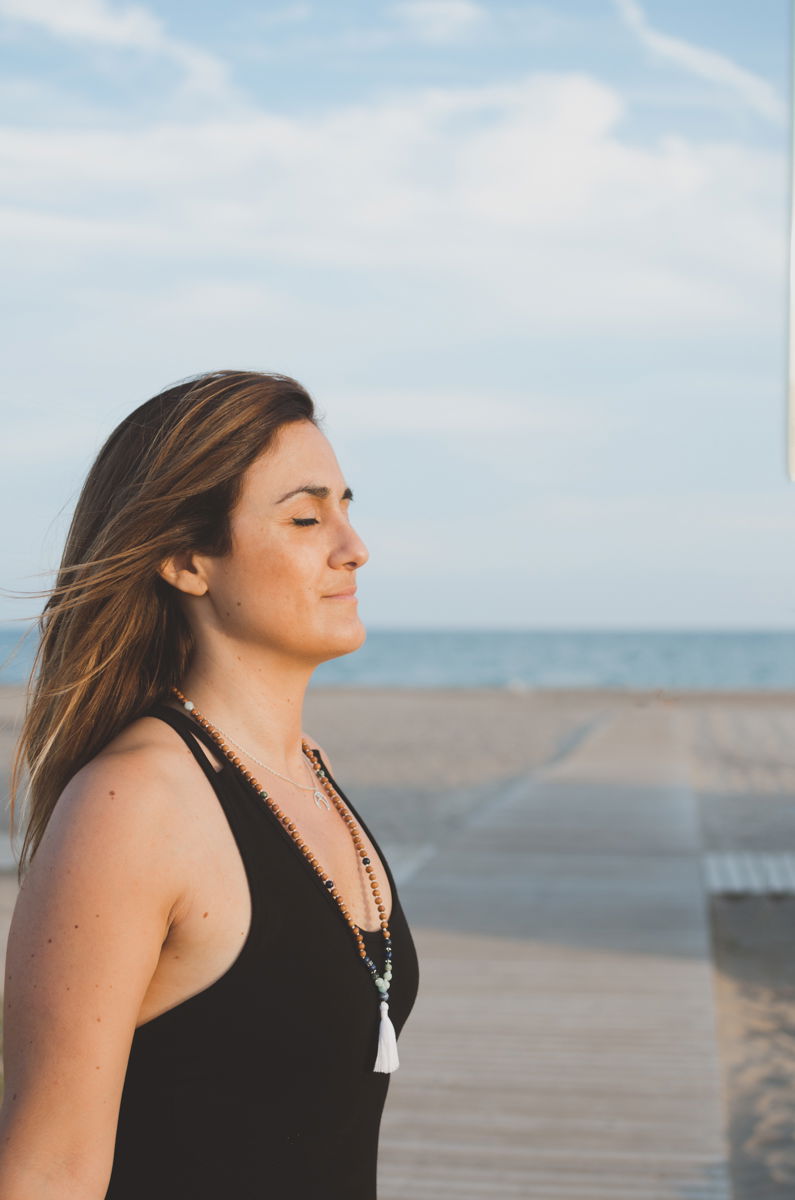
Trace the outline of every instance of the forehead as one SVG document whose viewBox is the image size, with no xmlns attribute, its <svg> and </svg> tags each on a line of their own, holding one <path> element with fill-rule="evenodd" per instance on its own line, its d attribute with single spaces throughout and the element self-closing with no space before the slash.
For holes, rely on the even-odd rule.
<svg viewBox="0 0 795 1200">
<path fill-rule="evenodd" d="M 299 487 L 311 477 L 314 482 L 336 488 L 342 479 L 341 471 L 333 449 L 326 435 L 311 422 L 303 421 L 287 423 L 280 428 L 271 446 L 253 462 L 246 473 L 243 490 L 274 502 L 288 490 Z"/>
</svg>

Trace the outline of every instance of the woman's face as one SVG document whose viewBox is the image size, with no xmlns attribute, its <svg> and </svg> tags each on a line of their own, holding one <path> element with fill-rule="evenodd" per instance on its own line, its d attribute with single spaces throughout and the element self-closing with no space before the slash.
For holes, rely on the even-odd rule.
<svg viewBox="0 0 795 1200">
<path fill-rule="evenodd" d="M 193 556 L 207 583 L 207 593 L 196 602 L 195 613 L 242 647 L 259 647 L 312 665 L 356 650 L 367 639 L 355 596 L 333 598 L 333 594 L 357 588 L 357 569 L 369 559 L 368 550 L 349 522 L 350 492 L 328 439 L 312 422 L 301 420 L 281 427 L 273 444 L 247 470 L 239 500 L 231 515 L 232 552 L 223 558 Z M 327 489 L 326 496 L 308 494 L 306 488 Z"/>
</svg>

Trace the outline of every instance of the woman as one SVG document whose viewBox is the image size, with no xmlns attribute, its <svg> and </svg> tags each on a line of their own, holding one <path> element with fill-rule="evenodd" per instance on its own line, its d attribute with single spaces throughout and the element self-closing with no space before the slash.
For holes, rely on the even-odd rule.
<svg viewBox="0 0 795 1200">
<path fill-rule="evenodd" d="M 388 865 L 364 822 L 336 783 L 329 756 L 302 727 L 302 704 L 309 679 L 318 663 L 359 649 L 366 637 L 353 592 L 368 551 L 349 522 L 351 494 L 305 389 L 284 375 L 224 371 L 193 378 L 150 399 L 121 422 L 98 454 L 77 504 L 59 575 L 40 620 L 41 640 L 11 792 L 25 759 L 29 774 L 29 810 L 20 866 L 22 881 L 9 935 L 5 985 L 5 1097 L 0 1119 L 0 1195 L 4 1200 L 253 1199 L 375 1200 L 378 1131 L 399 1034 L 419 988 L 416 952 Z"/>
</svg>

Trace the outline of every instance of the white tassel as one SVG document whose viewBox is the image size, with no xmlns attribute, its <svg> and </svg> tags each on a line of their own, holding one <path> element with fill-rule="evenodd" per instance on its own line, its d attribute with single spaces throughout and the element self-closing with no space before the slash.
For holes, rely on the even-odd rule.
<svg viewBox="0 0 795 1200">
<path fill-rule="evenodd" d="M 399 1065 L 396 1036 L 394 1027 L 388 1015 L 388 1002 L 381 999 L 380 1006 L 381 1017 L 380 1021 L 377 1056 L 374 1067 L 375 1072 L 390 1073 L 397 1069 Z"/>
</svg>

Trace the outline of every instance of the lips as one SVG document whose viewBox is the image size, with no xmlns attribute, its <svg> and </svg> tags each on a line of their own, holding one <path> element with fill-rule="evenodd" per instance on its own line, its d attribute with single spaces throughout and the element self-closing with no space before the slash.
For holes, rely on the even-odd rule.
<svg viewBox="0 0 795 1200">
<path fill-rule="evenodd" d="M 323 598 L 330 598 L 348 596 L 356 596 L 356 587 L 335 593 L 328 594 Z"/>
</svg>

